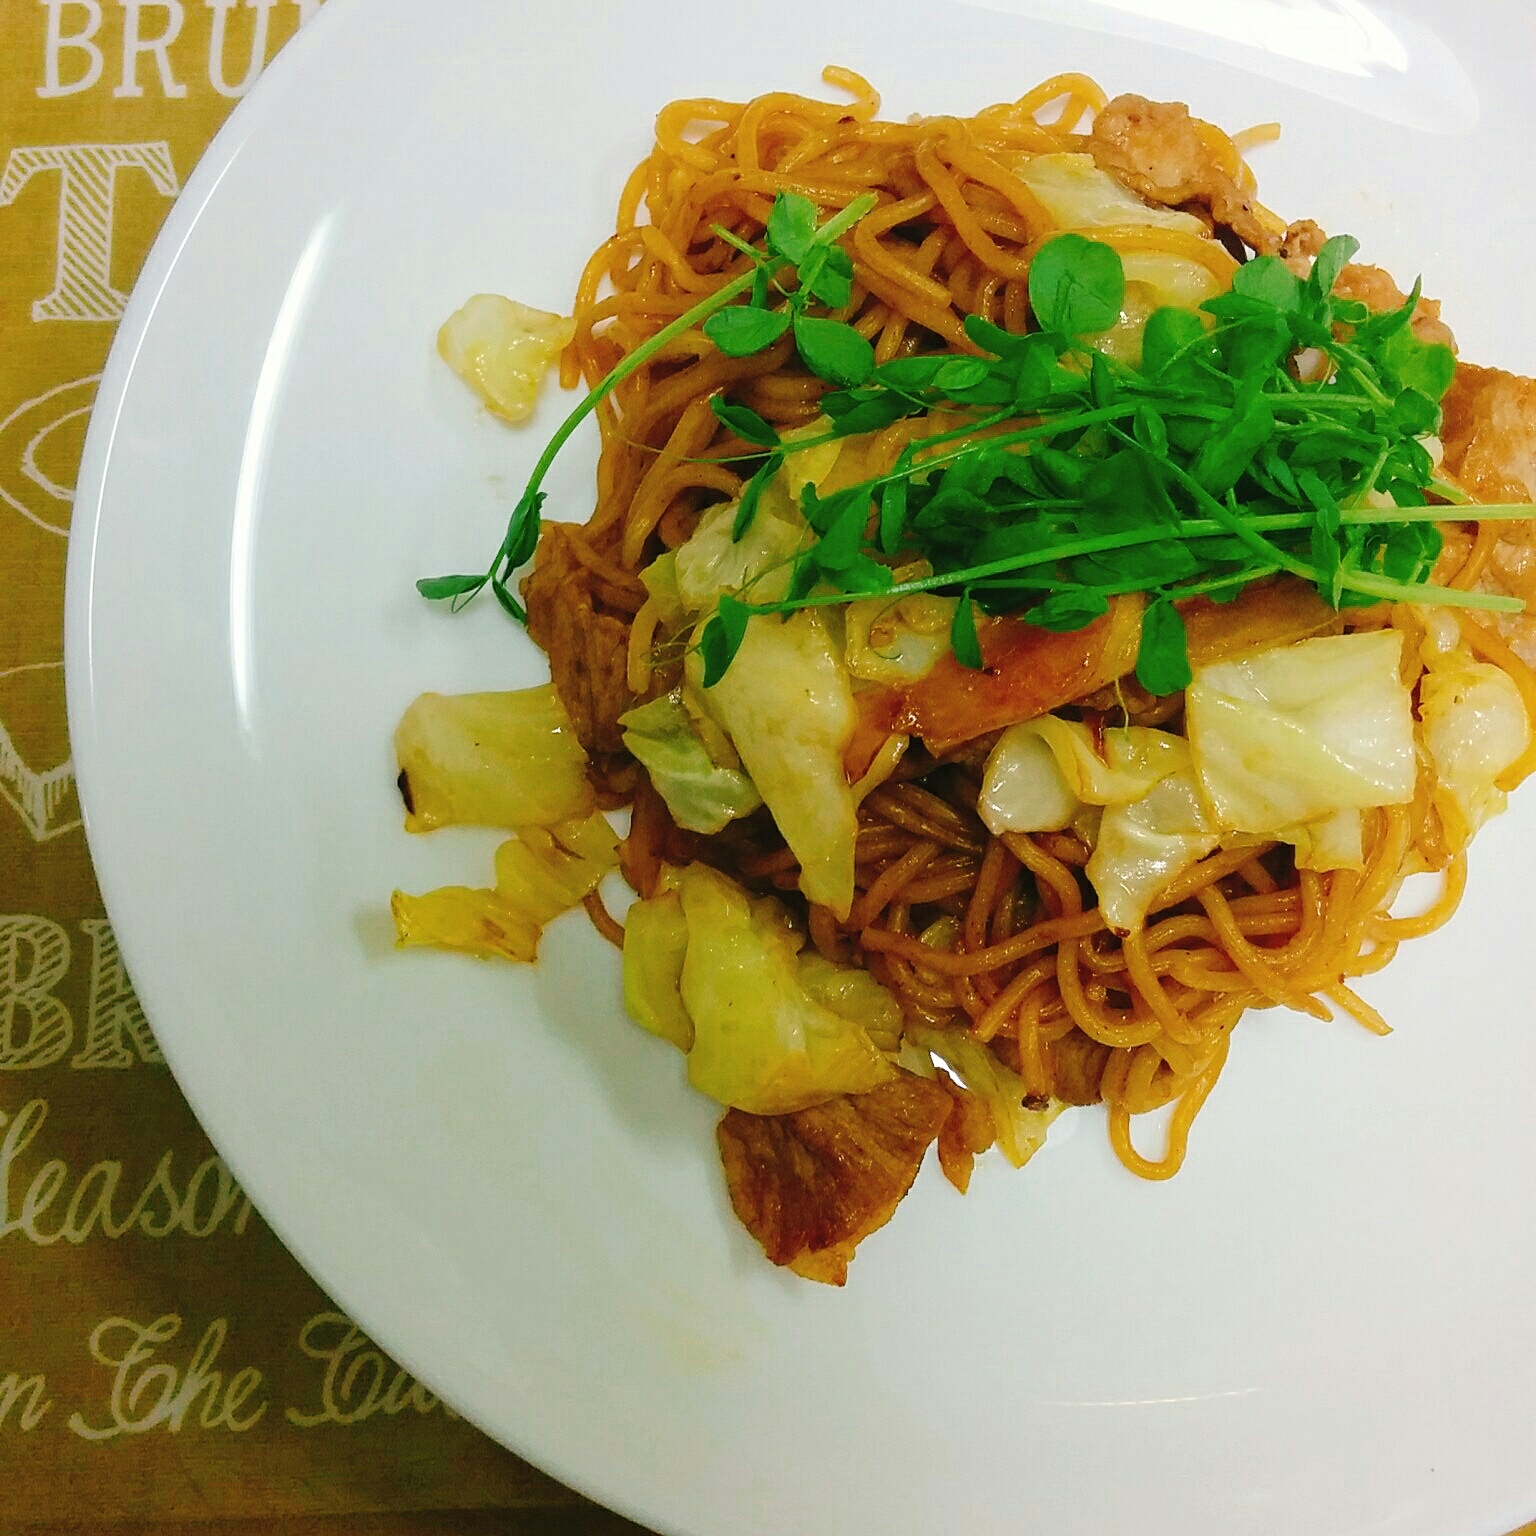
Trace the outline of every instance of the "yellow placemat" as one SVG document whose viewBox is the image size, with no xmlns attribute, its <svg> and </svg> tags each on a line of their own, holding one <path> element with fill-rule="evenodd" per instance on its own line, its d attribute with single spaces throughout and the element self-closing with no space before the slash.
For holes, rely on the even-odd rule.
<svg viewBox="0 0 1536 1536">
<path fill-rule="evenodd" d="M 638 1529 L 593 1508 L 483 1438 L 375 1349 L 301 1271 L 254 1212 L 183 1104 L 136 1002 L 100 902 L 82 834 L 65 730 L 61 622 L 71 492 L 96 384 L 129 289 L 166 212 L 216 128 L 284 43 L 318 12 L 320 0 L 0 0 L 0 891 L 0 1526 L 134 1521 L 167 1533 L 195 1528 L 182 1522 L 283 1516 L 283 1531 L 340 1533 L 466 1530 L 589 1536 Z"/>
</svg>

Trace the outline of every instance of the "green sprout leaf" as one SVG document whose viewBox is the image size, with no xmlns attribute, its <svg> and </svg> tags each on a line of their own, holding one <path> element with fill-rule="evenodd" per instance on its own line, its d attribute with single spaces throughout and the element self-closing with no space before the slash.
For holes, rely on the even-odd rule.
<svg viewBox="0 0 1536 1536">
<path fill-rule="evenodd" d="M 1234 486 L 1273 434 L 1276 424 L 1272 408 L 1263 394 L 1252 394 L 1238 403 L 1228 417 L 1202 445 L 1192 467 L 1193 476 L 1213 495 L 1221 496 Z"/>
<path fill-rule="evenodd" d="M 1394 402 L 1391 415 L 1391 424 L 1399 432 L 1414 436 L 1437 432 L 1441 424 L 1442 412 L 1437 400 L 1413 387 L 1406 387 Z"/>
<path fill-rule="evenodd" d="M 1303 298 L 1303 283 L 1279 257 L 1261 256 L 1238 268 L 1233 277 L 1232 292 L 1257 301 L 1276 310 L 1288 313 L 1301 309 Z"/>
<path fill-rule="evenodd" d="M 523 606 L 504 583 L 500 576 L 492 576 L 491 587 L 498 603 L 507 614 L 519 623 L 527 625 L 527 613 Z"/>
<path fill-rule="evenodd" d="M 732 542 L 739 542 L 748 530 L 754 518 L 764 488 L 783 466 L 784 456 L 782 452 L 772 453 L 743 486 L 732 528 Z"/>
<path fill-rule="evenodd" d="M 1414 390 L 1433 401 L 1439 401 L 1449 388 L 1455 374 L 1456 362 L 1454 353 L 1444 344 L 1421 342 L 1408 327 L 1404 327 L 1394 332 L 1383 345 L 1380 352 L 1382 364 L 1404 389 Z"/>
<path fill-rule="evenodd" d="M 1188 687 L 1192 679 L 1188 656 L 1186 628 L 1179 610 L 1164 596 L 1150 603 L 1144 614 L 1136 668 L 1136 679 L 1148 693 L 1159 696 L 1174 694 Z"/>
<path fill-rule="evenodd" d="M 949 354 L 939 354 L 895 358 L 878 366 L 873 376 L 873 382 L 894 390 L 918 392 L 934 388 L 939 375 L 954 359 Z"/>
<path fill-rule="evenodd" d="M 1161 415 L 1148 403 L 1143 403 L 1137 407 L 1133 429 L 1137 443 L 1154 459 L 1167 457 L 1169 442 L 1166 425 Z"/>
<path fill-rule="evenodd" d="M 706 689 L 715 686 L 725 674 L 740 648 L 753 610 L 729 594 L 721 597 L 715 613 L 706 624 L 699 641 L 699 648 L 704 664 L 702 683 Z"/>
<path fill-rule="evenodd" d="M 979 383 L 989 377 L 990 371 L 988 365 L 981 359 L 961 357 L 947 359 L 934 375 L 934 386 L 941 391 L 950 392 L 966 389 Z"/>
<path fill-rule="evenodd" d="M 734 306 L 720 310 L 708 318 L 703 325 L 704 334 L 724 354 L 731 357 L 743 357 L 757 354 L 775 343 L 790 328 L 791 316 L 787 310 L 768 310 Z"/>
<path fill-rule="evenodd" d="M 477 575 L 456 575 L 419 579 L 415 584 L 417 590 L 423 597 L 434 601 L 449 600 L 459 597 L 474 596 L 486 583 L 489 577 L 484 573 Z"/>
<path fill-rule="evenodd" d="M 1315 259 L 1308 280 L 1308 285 L 1314 301 L 1321 301 L 1330 295 L 1342 270 L 1359 250 L 1359 242 L 1350 236 L 1340 235 L 1328 239 Z"/>
<path fill-rule="evenodd" d="M 834 574 L 848 570 L 866 558 L 862 551 L 863 539 L 868 519 L 869 504 L 866 497 L 856 492 L 828 499 L 821 505 L 832 512 L 816 552 L 819 564 L 825 573 Z"/>
<path fill-rule="evenodd" d="M 912 455 L 909 445 L 898 462 L 895 475 L 882 488 L 880 493 L 878 534 L 881 551 L 888 556 L 895 555 L 900 547 L 905 530 L 908 511 L 910 482 L 908 478 Z"/>
<path fill-rule="evenodd" d="M 1031 305 L 1042 328 L 1069 336 L 1093 335 L 1106 330 L 1119 320 L 1124 299 L 1124 269 L 1119 255 L 1111 247 L 1074 233 L 1065 233 L 1048 240 L 1038 251 L 1029 267 L 1028 288 Z"/>
<path fill-rule="evenodd" d="M 519 567 L 532 557 L 538 541 L 541 509 L 547 495 L 541 491 L 525 491 L 510 517 L 506 534 L 488 575 L 499 571 L 504 575 Z"/>
<path fill-rule="evenodd" d="M 961 596 L 955 607 L 950 630 L 950 642 L 957 661 L 966 668 L 978 671 L 983 669 L 983 659 L 976 625 L 974 605 L 968 588 Z"/>
<path fill-rule="evenodd" d="M 1026 610 L 1023 616 L 1027 622 L 1052 632 L 1072 632 L 1086 627 L 1109 612 L 1108 598 L 1098 590 L 1073 588 L 1055 591 L 1043 601 Z"/>
<path fill-rule="evenodd" d="M 904 393 L 879 391 L 866 395 L 845 391 L 838 391 L 822 396 L 822 408 L 833 421 L 837 436 L 857 435 L 878 431 L 894 422 L 919 410 Z"/>
<path fill-rule="evenodd" d="M 721 423 L 743 440 L 754 445 L 771 448 L 778 447 L 780 439 L 777 430 L 756 412 L 741 404 L 729 402 L 717 395 L 710 398 L 710 405 L 713 413 Z"/>
<path fill-rule="evenodd" d="M 1142 351 L 1142 370 L 1151 379 L 1158 379 L 1175 361 L 1186 357 L 1207 341 L 1208 332 L 1199 315 L 1189 310 L 1172 307 L 1161 307 L 1151 313 L 1143 330 Z"/>
<path fill-rule="evenodd" d="M 1023 356 L 1030 348 L 1029 338 L 1009 331 L 976 314 L 970 314 L 965 317 L 963 328 L 968 339 L 981 349 L 999 358 L 1013 359 Z"/>
<path fill-rule="evenodd" d="M 817 210 L 815 204 L 797 193 L 784 193 L 775 198 L 766 226 L 766 241 L 770 251 L 796 266 L 805 260 L 817 231 Z"/>
<path fill-rule="evenodd" d="M 1120 397 L 1112 366 L 1104 355 L 1096 351 L 1091 354 L 1089 373 L 1089 388 L 1090 398 L 1095 407 L 1105 410 L 1113 406 Z"/>
<path fill-rule="evenodd" d="M 853 276 L 852 258 L 840 246 L 819 247 L 825 256 L 817 271 L 808 275 L 804 266 L 799 269 L 800 280 L 812 297 L 832 309 L 839 309 L 849 304 L 852 298 Z"/>
<path fill-rule="evenodd" d="M 870 343 L 851 326 L 833 320 L 796 313 L 793 320 L 795 342 L 802 361 L 817 376 L 845 389 L 863 384 L 874 371 L 874 351 Z"/>
</svg>

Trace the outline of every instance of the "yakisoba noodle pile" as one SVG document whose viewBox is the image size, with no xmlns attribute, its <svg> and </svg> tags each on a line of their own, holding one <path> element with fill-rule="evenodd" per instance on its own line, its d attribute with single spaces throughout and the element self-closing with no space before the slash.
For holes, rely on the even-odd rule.
<svg viewBox="0 0 1536 1536">
<path fill-rule="evenodd" d="M 662 553 L 685 545 L 710 507 L 735 500 L 761 459 L 723 424 L 710 400 L 727 395 L 784 432 L 815 423 L 827 385 L 798 364 L 789 335 L 757 355 L 730 358 L 694 328 L 620 383 L 602 403 L 596 508 L 584 526 L 546 526 L 526 593 L 533 636 L 549 653 L 556 690 L 585 749 L 603 805 L 633 807 L 618 864 L 644 899 L 666 892 L 675 869 L 709 865 L 752 894 L 777 893 L 802 954 L 869 973 L 898 1002 L 905 1041 L 870 1033 L 925 1097 L 900 1102 L 892 1085 L 781 1115 L 727 1114 L 720 1140 L 735 1207 L 775 1261 L 839 1282 L 855 1242 L 890 1216 L 935 1134 L 946 1171 L 963 1188 L 972 1154 L 1011 1134 L 981 1103 L 1002 1081 L 1043 1124 L 1060 1104 L 1106 1103 L 1114 1151 L 1135 1174 L 1161 1180 L 1180 1168 L 1191 1123 L 1221 1072 L 1233 1026 L 1247 1009 L 1281 1004 L 1325 1019 L 1340 1011 L 1379 1033 L 1388 1026 L 1350 983 L 1389 964 L 1400 944 L 1445 924 L 1463 892 L 1471 824 L 1447 824 L 1445 788 L 1421 742 L 1413 800 L 1363 812 L 1359 868 L 1300 868 L 1290 843 L 1247 836 L 1202 857 L 1155 895 L 1143 927 L 1112 933 L 1084 871 L 1094 850 L 1092 823 L 1036 833 L 988 830 L 976 808 L 996 724 L 970 739 L 923 742 L 910 724 L 861 720 L 844 761 L 860 785 L 853 899 L 846 917 L 800 894 L 801 864 L 766 810 L 737 817 L 713 835 L 684 831 L 626 747 L 621 714 L 686 682 L 686 642 L 640 575 Z M 1313 225 L 1288 226 L 1259 204 L 1242 150 L 1274 129 L 1232 137 L 1174 107 L 1107 95 L 1088 77 L 1066 74 L 973 117 L 881 121 L 878 95 L 855 73 L 830 68 L 824 76 L 851 104 L 771 92 L 744 105 L 704 99 L 675 102 L 658 114 L 655 147 L 624 185 L 615 230 L 581 274 L 562 382 L 592 386 L 739 267 L 739 251 L 716 230 L 759 241 L 776 195 L 799 193 L 827 217 L 870 191 L 879 201 L 843 241 L 854 262 L 851 299 L 836 312 L 872 343 L 877 363 L 947 349 L 973 355 L 962 323 L 976 314 L 1015 334 L 1031 329 L 1030 262 L 1059 225 L 1020 172 L 1034 155 L 1085 154 L 1149 206 L 1193 213 L 1202 229 L 1106 223 L 1091 232 L 1127 263 L 1177 257 L 1224 290 L 1249 253 L 1281 254 L 1303 273 L 1323 238 Z M 1391 602 L 1337 612 L 1284 579 L 1266 595 L 1224 607 L 1198 600 L 1187 614 L 1193 663 L 1328 634 L 1396 630 L 1404 685 L 1418 699 L 1436 644 L 1504 671 L 1536 719 L 1536 678 L 1523 660 L 1524 622 Z M 1446 404 L 1443 472 L 1480 500 L 1529 500 L 1506 424 L 1533 405 L 1525 381 L 1462 366 Z M 1103 654 L 1061 660 L 1081 636 L 1061 634 L 1049 654 L 1067 682 L 1049 709 L 1096 732 L 1129 725 L 1182 730 L 1184 695 L 1153 696 Z M 1465 589 L 1522 592 L 1524 523 L 1449 521 L 1435 581 Z M 1404 299 L 1383 272 L 1351 265 L 1337 287 L 1380 311 Z M 1407 873 L 1436 872 L 1440 892 L 1418 916 L 1389 915 Z M 914 434 L 898 421 L 865 446 L 864 473 L 887 470 Z M 1150 1153 L 1133 1142 L 1132 1117 L 1172 1104 L 1165 1148 Z M 594 854 L 578 889 L 602 931 L 621 944 L 625 934 L 591 889 L 604 861 Z M 1522 751 L 1496 775 L 1499 792 L 1513 788 L 1536 763 L 1528 732 Z M 1413 318 L 1419 335 L 1449 337 L 1426 301 Z M 954 1077 L 926 1067 L 935 1040 Z M 554 855 L 576 857 L 555 831 Z"/>
<path fill-rule="evenodd" d="M 1220 1070 L 1231 1026 L 1248 1006 L 1280 1002 L 1326 1018 L 1321 993 L 1379 1032 L 1387 1026 L 1345 983 L 1387 964 L 1400 941 L 1433 931 L 1453 914 L 1465 880 L 1465 852 L 1446 857 L 1425 803 L 1381 813 L 1364 870 L 1277 880 L 1258 849 L 1214 854 L 1163 896 L 1164 908 L 1197 903 L 1201 912 L 1163 917 L 1127 944 L 1109 944 L 1076 879 L 1088 851 L 1072 837 L 989 836 L 974 815 L 973 780 L 938 795 L 918 783 L 893 785 L 866 800 L 856 909 L 844 925 L 813 909 L 810 934 L 824 954 L 845 961 L 855 934 L 865 961 L 917 1020 L 969 1020 L 975 1035 L 1014 1061 L 1034 1093 L 1108 1104 L 1116 1153 L 1138 1174 L 1166 1178 L 1182 1161 L 1188 1126 Z M 852 315 L 882 361 L 943 342 L 967 349 L 960 321 L 969 312 L 1025 330 L 1029 257 L 1056 224 L 1004 162 L 1020 153 L 1081 150 L 1084 136 L 1067 130 L 1107 105 L 1105 91 L 1084 75 L 1055 76 L 1012 103 L 963 119 L 880 122 L 878 94 L 858 75 L 828 69 L 827 81 L 854 93 L 851 107 L 776 92 L 742 105 L 703 99 L 675 102 L 657 116 L 657 149 L 633 172 L 620 200 L 616 234 L 590 259 L 578 290 L 573 366 L 594 384 L 632 347 L 704 293 L 733 253 L 710 227 L 761 228 L 775 193 L 789 189 L 833 208 L 872 188 L 892 198 L 858 226 L 851 242 L 862 294 Z M 707 404 L 711 392 L 730 387 L 770 420 L 788 426 L 814 418 L 824 385 L 802 372 L 784 372 L 789 346 L 743 363 L 701 345 L 691 363 L 673 357 L 620 386 L 604 415 L 598 506 L 582 537 L 570 539 L 616 612 L 640 612 L 646 595 L 635 576 L 655 536 L 680 544 L 705 503 L 738 494 L 743 478 L 728 465 L 697 463 L 725 436 Z M 1255 182 L 1234 139 L 1203 123 L 1197 130 L 1242 203 L 1242 233 L 1261 250 L 1277 249 L 1286 225 L 1251 200 Z M 1237 263 L 1218 240 L 1111 228 L 1094 236 L 1124 251 L 1166 246 L 1228 278 Z M 1441 897 L 1419 917 L 1396 920 L 1381 913 L 1411 850 L 1445 877 Z M 1150 1162 L 1131 1147 L 1128 1117 L 1178 1099 L 1166 1158 Z M 914 939 L 914 910 L 936 906 L 961 920 L 964 954 L 937 955 Z M 784 849 L 745 856 L 740 872 L 793 890 L 794 863 Z M 1528 668 L 1472 622 L 1471 640 L 1532 690 Z M 933 228 L 915 248 L 896 244 L 889 232 L 922 219 Z M 1460 576 L 1474 580 L 1500 529 L 1491 524 Z M 1138 723 L 1160 723 L 1176 701 L 1161 700 Z M 634 680 L 647 678 L 642 649 Z"/>
<path fill-rule="evenodd" d="M 713 225 L 760 232 L 776 193 L 794 191 L 831 210 L 875 190 L 882 205 L 856 227 L 851 243 L 859 289 L 850 316 L 883 361 L 943 344 L 969 351 L 961 321 L 975 313 L 1017 332 L 1026 329 L 1028 265 L 1035 250 L 1057 227 L 1038 199 L 1003 163 L 1019 155 L 1081 150 L 1084 139 L 1065 129 L 1106 106 L 1105 92 L 1085 75 L 1055 76 L 1011 105 L 990 107 L 971 119 L 939 118 L 901 124 L 878 120 L 879 96 L 861 76 L 831 67 L 825 80 L 854 94 L 852 106 L 772 92 L 743 105 L 704 99 L 678 101 L 660 111 L 655 151 L 631 174 L 619 202 L 616 233 L 590 258 L 577 290 L 575 340 L 564 361 L 562 383 L 598 382 L 627 352 L 714 287 L 735 251 L 713 233 Z M 731 389 L 776 423 L 793 424 L 814 419 L 825 384 L 787 367 L 788 344 L 744 364 L 718 355 L 701 337 L 620 386 L 604 413 L 597 507 L 581 543 L 612 558 L 589 566 L 615 602 L 623 592 L 637 608 L 645 595 L 635 579 L 653 535 L 679 544 L 706 499 L 736 496 L 744 479 L 728 466 L 695 463 L 722 437 L 707 401 L 714 390 Z M 1231 138 L 1202 123 L 1198 131 L 1229 179 L 1233 210 L 1248 237 L 1273 248 L 1285 225 L 1251 202 L 1253 179 Z M 1172 248 L 1228 280 L 1237 263 L 1222 244 L 1166 230 L 1102 229 L 1094 237 L 1125 251 Z M 920 220 L 932 230 L 916 245 L 893 237 Z M 1058 115 L 1050 127 L 1037 120 L 1047 108 Z"/>
</svg>

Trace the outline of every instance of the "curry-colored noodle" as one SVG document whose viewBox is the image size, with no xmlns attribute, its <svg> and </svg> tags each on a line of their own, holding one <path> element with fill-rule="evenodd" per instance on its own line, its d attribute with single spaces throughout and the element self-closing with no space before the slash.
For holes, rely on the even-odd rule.
<svg viewBox="0 0 1536 1536">
<path fill-rule="evenodd" d="M 810 941 L 830 959 L 865 966 L 897 996 L 909 1021 L 965 1029 L 1022 1077 L 1031 1095 L 1107 1105 L 1113 1148 L 1133 1172 L 1159 1180 L 1178 1170 L 1192 1119 L 1221 1071 L 1232 1029 L 1247 1008 L 1281 1004 L 1326 1017 L 1340 1011 L 1376 1031 L 1387 1026 L 1350 984 L 1385 965 L 1401 941 L 1425 934 L 1451 917 L 1465 879 L 1464 855 L 1451 852 L 1425 784 L 1413 803 L 1365 813 L 1363 869 L 1299 870 L 1286 843 L 1219 849 L 1164 889 L 1144 928 L 1121 938 L 1107 929 L 1083 870 L 1092 850 L 1070 832 L 992 835 L 977 814 L 981 758 L 965 750 L 939 761 L 916 745 L 875 755 L 862 785 L 854 904 L 846 921 L 813 904 L 805 914 Z M 658 115 L 655 147 L 624 186 L 615 233 L 595 252 L 581 277 L 564 381 L 595 383 L 641 343 L 740 270 L 741 257 L 715 229 L 758 240 L 776 193 L 797 191 L 827 214 L 874 190 L 881 201 L 852 234 L 853 297 L 834 317 L 852 322 L 883 360 L 944 347 L 973 352 L 961 326 L 967 313 L 1023 330 L 1030 258 L 1055 225 L 1016 170 L 1024 156 L 1067 150 L 1090 154 L 1113 169 L 1113 148 L 1089 131 L 1107 98 L 1086 76 L 1064 75 L 976 116 L 881 122 L 876 92 L 850 71 L 828 70 L 825 79 L 853 97 L 841 105 L 776 92 L 742 105 L 705 99 L 675 102 Z M 677 678 L 677 657 L 656 646 L 657 618 L 637 574 L 659 551 L 684 542 L 705 507 L 734 496 L 757 463 L 711 412 L 710 397 L 726 390 L 782 429 L 813 420 L 824 385 L 796 364 L 788 337 L 757 357 L 730 359 L 694 330 L 627 377 L 602 404 L 597 508 L 583 529 L 561 528 L 563 602 L 583 604 L 628 640 L 620 694 L 649 696 Z M 681 833 L 613 741 L 613 709 L 596 702 L 587 733 L 612 800 L 635 805 L 623 868 L 644 894 L 665 859 L 704 858 L 756 888 L 795 896 L 799 866 L 764 812 L 709 839 Z M 1274 135 L 1268 127 L 1234 139 L 1197 125 L 1230 189 L 1185 204 L 1206 218 L 1210 236 L 1147 228 L 1094 231 L 1123 252 L 1156 247 L 1196 261 L 1226 282 L 1244 248 L 1276 250 L 1285 226 L 1252 200 L 1253 181 L 1239 148 Z M 1079 702 L 1082 715 L 1113 723 L 1179 725 L 1181 703 L 1127 688 Z M 1464 620 L 1468 647 L 1512 674 L 1536 719 L 1536 677 L 1489 628 Z M 1349 625 L 1400 627 L 1409 689 L 1418 684 L 1420 620 L 1405 608 L 1353 611 Z M 1438 871 L 1442 894 L 1420 916 L 1388 916 L 1406 873 Z M 1165 1150 L 1151 1156 L 1133 1145 L 1130 1117 L 1174 1104 Z M 1469 524 L 1460 570 L 1440 578 L 1472 586 L 1486 564 L 1494 535 Z M 908 428 L 898 423 L 870 459 L 893 461 Z M 562 636 L 534 622 L 560 680 Z M 1531 771 L 1529 752 L 1500 787 Z"/>
</svg>

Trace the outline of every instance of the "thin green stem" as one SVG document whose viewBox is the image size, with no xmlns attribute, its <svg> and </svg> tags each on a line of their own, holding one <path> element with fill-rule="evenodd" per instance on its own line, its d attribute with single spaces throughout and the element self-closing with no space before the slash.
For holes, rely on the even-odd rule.
<svg viewBox="0 0 1536 1536">
<path fill-rule="evenodd" d="M 592 388 L 555 431 L 536 464 L 524 492 L 524 499 L 536 493 L 562 447 L 580 424 L 619 384 L 661 351 L 673 340 L 750 289 L 755 276 L 755 268 L 744 272 L 714 291 L 641 344 Z"/>
<path fill-rule="evenodd" d="M 1165 464 L 1174 479 L 1186 489 L 1210 518 L 1219 523 L 1230 533 L 1249 546 L 1264 564 L 1269 564 L 1309 581 L 1316 581 L 1317 573 L 1314 567 L 1284 552 L 1263 537 L 1254 526 L 1255 520 L 1245 518 L 1234 512 L 1209 492 L 1190 474 L 1169 459 Z"/>
<path fill-rule="evenodd" d="M 878 205 L 878 195 L 873 192 L 866 192 L 853 200 L 817 228 L 811 243 L 826 246 L 831 245 Z"/>
<path fill-rule="evenodd" d="M 1063 542 L 1041 550 L 898 582 L 874 595 L 884 599 L 901 597 L 1052 565 L 1072 558 L 1131 548 L 1171 538 L 1190 540 L 1227 535 L 1230 530 L 1223 521 L 1191 519 L 1177 525 L 1147 527 Z M 813 593 L 804 598 L 752 605 L 759 612 L 789 612 L 802 607 L 830 606 L 855 600 L 861 593 Z M 1252 520 L 1267 531 L 1295 530 L 1309 526 L 1313 519 L 1303 514 L 1275 514 Z M 1281 568 L 1273 565 L 1264 574 Z M 770 574 L 765 570 L 757 579 Z"/>
<path fill-rule="evenodd" d="M 1525 604 L 1521 599 L 1483 592 L 1468 591 L 1425 583 L 1402 582 L 1364 572 L 1351 571 L 1343 579 L 1344 588 L 1383 600 L 1425 606 L 1458 607 L 1483 611 L 1510 613 L 1523 611 Z"/>
<path fill-rule="evenodd" d="M 1341 508 L 1341 522 L 1350 525 L 1377 524 L 1436 523 L 1481 520 L 1496 521 L 1522 521 L 1536 519 L 1536 505 L 1528 503 L 1504 503 L 1500 504 L 1473 504 L 1463 508 L 1443 505 Z M 1469 515 L 1464 518 L 1458 515 L 1463 509 Z"/>
</svg>

